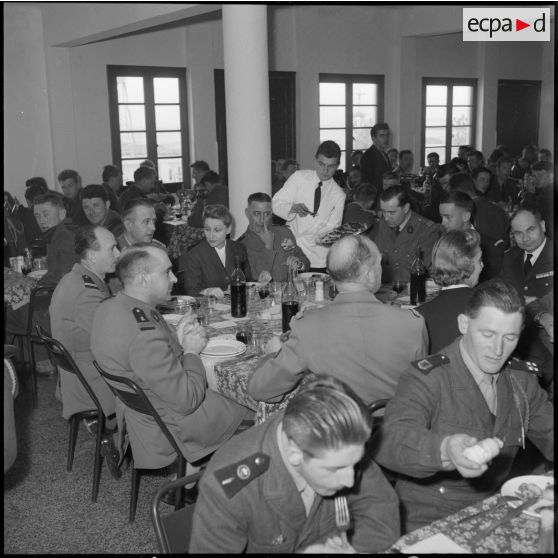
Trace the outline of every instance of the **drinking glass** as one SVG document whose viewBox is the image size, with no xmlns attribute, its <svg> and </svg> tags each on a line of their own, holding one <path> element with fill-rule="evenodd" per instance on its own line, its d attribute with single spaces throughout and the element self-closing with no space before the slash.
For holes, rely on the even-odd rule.
<svg viewBox="0 0 558 558">
<path fill-rule="evenodd" d="M 236 330 L 236 339 L 242 342 L 247 346 L 251 344 L 253 335 L 252 328 L 249 324 L 238 324 Z"/>
</svg>

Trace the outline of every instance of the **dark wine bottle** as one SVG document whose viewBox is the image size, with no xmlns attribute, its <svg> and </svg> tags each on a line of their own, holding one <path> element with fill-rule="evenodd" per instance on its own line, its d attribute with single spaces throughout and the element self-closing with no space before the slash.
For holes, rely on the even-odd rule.
<svg viewBox="0 0 558 558">
<path fill-rule="evenodd" d="M 411 305 L 414 305 L 425 302 L 426 296 L 426 281 L 428 273 L 425 265 L 422 260 L 421 249 L 417 245 L 416 256 L 411 266 L 410 279 L 410 301 Z"/>
<path fill-rule="evenodd" d="M 247 313 L 246 284 L 246 278 L 240 266 L 240 259 L 237 255 L 235 258 L 235 268 L 232 273 L 230 286 L 231 290 L 231 316 L 238 318 L 245 317 Z"/>
<path fill-rule="evenodd" d="M 290 330 L 290 322 L 292 317 L 298 313 L 299 309 L 299 293 L 294 283 L 293 270 L 290 266 L 288 269 L 288 279 L 287 283 L 283 289 L 281 298 L 282 306 L 282 330 L 284 333 Z"/>
</svg>

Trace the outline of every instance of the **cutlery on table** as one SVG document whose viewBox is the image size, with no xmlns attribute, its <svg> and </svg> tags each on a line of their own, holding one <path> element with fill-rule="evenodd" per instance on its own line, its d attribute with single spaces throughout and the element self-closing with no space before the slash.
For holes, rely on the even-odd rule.
<svg viewBox="0 0 558 558">
<path fill-rule="evenodd" d="M 471 515 L 469 515 L 460 519 L 456 522 L 458 524 L 480 517 L 486 514 L 488 514 L 505 505 L 509 502 L 515 500 L 521 500 L 521 498 L 516 496 L 502 496 L 497 503 L 486 510 L 482 510 Z"/>
<path fill-rule="evenodd" d="M 335 512 L 336 528 L 340 531 L 340 535 L 342 540 L 343 546 L 348 546 L 347 533 L 350 526 L 350 517 L 349 513 L 348 504 L 345 496 L 336 496 L 335 499 Z"/>
</svg>

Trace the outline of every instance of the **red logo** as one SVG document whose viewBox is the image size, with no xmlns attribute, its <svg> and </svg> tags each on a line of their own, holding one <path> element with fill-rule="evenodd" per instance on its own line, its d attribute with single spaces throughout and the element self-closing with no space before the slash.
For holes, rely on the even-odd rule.
<svg viewBox="0 0 558 558">
<path fill-rule="evenodd" d="M 519 31 L 520 31 L 530 26 L 531 25 L 517 18 L 516 19 L 516 32 Z"/>
</svg>

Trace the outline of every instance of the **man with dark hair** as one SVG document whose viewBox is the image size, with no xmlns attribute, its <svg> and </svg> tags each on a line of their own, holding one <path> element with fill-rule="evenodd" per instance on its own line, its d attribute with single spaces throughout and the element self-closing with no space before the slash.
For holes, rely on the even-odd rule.
<svg viewBox="0 0 558 558">
<path fill-rule="evenodd" d="M 353 195 L 353 201 L 346 205 L 343 214 L 343 224 L 356 222 L 366 224 L 369 232 L 371 228 L 376 226 L 378 222 L 376 214 L 372 209 L 377 198 L 377 189 L 369 183 L 361 183 L 356 189 Z"/>
<path fill-rule="evenodd" d="M 381 303 L 374 295 L 381 286 L 381 255 L 375 244 L 366 236 L 358 235 L 341 239 L 333 244 L 328 254 L 328 271 L 339 293 L 331 304 L 324 307 L 306 310 L 303 315 L 291 319 L 291 333 L 279 352 L 261 360 L 248 382 L 248 391 L 256 400 L 278 402 L 301 381 L 307 370 L 321 374 L 329 374 L 347 383 L 368 405 L 376 400 L 393 396 L 401 372 L 411 360 L 427 355 L 428 338 L 424 320 L 416 312 Z M 405 343 L 385 343 L 390 338 L 406 339 Z"/>
<path fill-rule="evenodd" d="M 228 208 L 229 206 L 229 194 L 228 189 L 221 176 L 214 171 L 208 170 L 201 178 L 197 186 L 197 198 L 195 203 L 188 218 L 188 224 L 193 227 L 199 228 L 203 228 L 203 222 L 202 217 L 205 207 L 209 205 L 223 205 Z"/>
<path fill-rule="evenodd" d="M 463 145 L 458 147 L 458 150 L 457 157 L 465 161 L 467 161 L 467 156 L 469 152 L 474 151 L 473 147 L 469 145 Z"/>
<path fill-rule="evenodd" d="M 516 181 L 510 178 L 510 173 L 513 163 L 513 159 L 506 156 L 501 156 L 496 162 L 495 167 L 496 171 L 492 176 L 489 189 L 486 193 L 486 198 L 491 201 L 496 202 L 506 202 L 509 208 L 518 204 L 518 197 L 520 189 Z"/>
<path fill-rule="evenodd" d="M 550 162 L 542 161 L 537 161 L 532 166 L 532 173 L 533 181 L 527 185 L 523 195 L 522 204 L 526 204 L 532 207 L 536 207 L 541 214 L 547 225 L 547 235 L 553 239 L 554 223 L 554 184 L 553 167 Z"/>
<path fill-rule="evenodd" d="M 363 181 L 370 183 L 378 189 L 378 193 L 381 194 L 383 190 L 383 184 L 382 180 L 384 173 L 392 170 L 392 166 L 387 156 L 386 151 L 389 144 L 390 134 L 390 130 L 387 123 L 377 123 L 371 128 L 370 133 L 372 141 L 372 145 L 363 155 L 360 162 L 362 177 Z"/>
<path fill-rule="evenodd" d="M 383 424 L 373 439 L 372 457 L 384 467 L 399 473 L 396 485 L 402 508 L 403 531 L 407 532 L 456 512 L 497 492 L 509 475 L 515 457 L 527 438 L 539 449 L 547 460 L 553 460 L 553 409 L 547 395 L 539 386 L 535 373 L 535 366 L 528 362 L 508 360 L 517 345 L 524 321 L 524 299 L 511 284 L 499 279 L 493 279 L 476 286 L 463 312 L 457 319 L 461 336 L 439 353 L 413 363 L 401 377 L 395 396 L 386 407 Z M 468 455 L 468 449 L 489 438 L 493 457 L 478 461 Z"/>
<path fill-rule="evenodd" d="M 152 167 L 146 166 L 140 166 L 134 173 L 134 184 L 128 187 L 121 195 L 118 200 L 119 209 L 122 215 L 125 207 L 128 202 L 134 199 L 147 199 L 148 195 L 153 192 L 156 178 L 156 172 Z"/>
<path fill-rule="evenodd" d="M 436 152 L 431 152 L 427 154 L 427 169 L 429 173 L 433 176 L 438 170 L 440 165 L 440 157 L 438 153 Z"/>
<path fill-rule="evenodd" d="M 116 212 L 111 209 L 111 205 L 105 188 L 101 185 L 96 185 L 92 184 L 85 187 L 82 191 L 82 205 L 84 213 L 89 223 L 105 227 L 116 237 L 123 233 L 124 228 L 120 216 Z"/>
<path fill-rule="evenodd" d="M 194 553 L 326 553 L 375 553 L 386 549 L 399 537 L 399 521 L 396 497 L 391 487 L 375 463 L 366 457 L 365 446 L 371 432 L 371 420 L 366 407 L 353 390 L 342 382 L 328 377 L 321 377 L 305 385 L 291 400 L 284 411 L 277 412 L 272 418 L 227 442 L 212 458 L 200 482 L 200 496 L 195 508 L 189 552 Z M 352 526 L 348 540 L 343 541 L 335 525 L 335 496 L 340 490 L 346 499 Z"/>
<path fill-rule="evenodd" d="M 44 191 L 48 190 L 48 186 L 46 180 L 42 177 L 32 177 L 28 179 L 27 179 L 25 183 L 26 188 L 28 188 L 32 186 L 40 186 Z"/>
<path fill-rule="evenodd" d="M 75 250 L 80 260 L 60 281 L 53 295 L 49 309 L 52 336 L 63 344 L 77 364 L 91 388 L 98 398 L 106 416 L 109 417 L 115 413 L 115 396 L 93 365 L 93 357 L 90 346 L 90 335 L 94 314 L 101 302 L 112 295 L 104 280 L 106 274 L 114 272 L 119 253 L 114 235 L 102 226 L 88 225 L 79 230 L 75 239 Z M 95 409 L 95 405 L 76 375 L 59 367 L 59 381 L 56 392 L 63 404 L 62 415 L 67 421 L 74 413 Z M 109 469 L 117 479 L 120 475 L 118 468 L 118 455 L 112 447 L 112 437 L 107 434 L 103 440 L 103 453 L 107 458 Z"/>
<path fill-rule="evenodd" d="M 195 319 L 195 315 L 187 315 L 178 327 L 181 337 L 166 322 L 156 308 L 170 299 L 172 287 L 177 280 L 172 271 L 172 265 L 165 251 L 157 247 L 143 245 L 130 248 L 123 253 L 117 265 L 117 274 L 123 284 L 123 290 L 114 297 L 100 304 L 94 316 L 91 332 L 91 350 L 100 367 L 114 375 L 129 378 L 136 382 L 151 402 L 172 434 L 187 461 L 192 464 L 207 457 L 234 434 L 240 424 L 249 414 L 247 409 L 207 388 L 206 372 L 199 355 L 207 343 L 207 334 Z M 168 466 L 177 458 L 174 451 L 152 418 L 135 412 L 117 400 L 116 405 L 119 430 L 122 435 L 124 422 L 134 451 L 134 466 L 138 468 L 159 468 Z"/>
<path fill-rule="evenodd" d="M 245 213 L 249 223 L 246 232 L 236 240 L 246 246 L 251 272 L 258 281 L 286 281 L 289 268 L 305 271 L 310 267 L 310 262 L 302 250 L 297 244 L 294 236 L 288 227 L 272 224 L 272 201 L 269 195 L 265 193 L 253 193 L 248 198 L 248 203 Z"/>
<path fill-rule="evenodd" d="M 41 177 L 34 177 L 26 181 L 25 199 L 28 207 L 24 207 L 23 205 L 19 205 L 14 215 L 22 222 L 24 229 L 24 233 L 29 246 L 33 246 L 34 243 L 41 239 L 42 233 L 33 214 L 33 202 L 34 198 L 49 191 L 45 179 Z"/>
<path fill-rule="evenodd" d="M 490 186 L 491 178 L 491 174 L 487 167 L 480 165 L 475 167 L 471 171 L 471 177 L 473 178 L 475 190 L 479 196 L 485 196 Z"/>
<path fill-rule="evenodd" d="M 210 168 L 207 162 L 202 160 L 197 160 L 189 166 L 192 168 L 192 177 L 194 181 L 192 188 L 194 188 L 201 183 L 201 179 L 205 176 L 206 173 L 210 171 Z"/>
<path fill-rule="evenodd" d="M 298 170 L 298 162 L 293 159 L 285 159 L 282 164 L 278 171 L 278 175 L 277 179 L 273 181 L 272 186 L 272 196 L 276 193 L 282 188 L 286 181 L 294 172 Z"/>
<path fill-rule="evenodd" d="M 87 224 L 87 220 L 83 212 L 81 201 L 81 178 L 75 170 L 67 169 L 60 172 L 57 178 L 62 192 L 67 214 L 67 218 L 72 221 L 67 222 L 67 225 L 75 230 L 81 226 Z"/>
<path fill-rule="evenodd" d="M 472 173 L 473 170 L 484 165 L 484 157 L 481 151 L 476 150 L 472 150 L 467 153 L 467 160 L 468 172 Z"/>
<path fill-rule="evenodd" d="M 398 166 L 396 170 L 398 172 L 402 175 L 412 174 L 413 170 L 414 162 L 414 158 L 413 154 L 411 150 L 406 149 L 406 150 L 399 150 Z"/>
<path fill-rule="evenodd" d="M 380 195 L 380 203 L 382 215 L 376 232 L 372 231 L 372 236 L 382 254 L 382 283 L 390 283 L 394 280 L 409 282 L 410 278 L 410 268 L 417 254 L 417 249 L 420 248 L 423 261 L 426 266 L 430 266 L 432 248 L 439 236 L 439 227 L 433 222 L 411 210 L 411 200 L 409 194 L 403 186 L 391 186 Z"/>
<path fill-rule="evenodd" d="M 511 177 L 518 179 L 523 179 L 525 175 L 529 170 L 532 164 L 537 161 L 537 148 L 533 145 L 525 145 L 522 149 L 522 154 L 520 158 L 514 162 L 511 171 Z"/>
<path fill-rule="evenodd" d="M 538 153 L 537 158 L 539 162 L 545 162 L 552 163 L 552 154 L 550 150 L 545 148 L 541 148 Z"/>
<path fill-rule="evenodd" d="M 325 141 L 318 147 L 315 157 L 315 170 L 305 170 L 297 171 L 291 175 L 282 188 L 273 196 L 272 203 L 273 213 L 286 220 L 298 244 L 302 249 L 310 261 L 311 268 L 315 270 L 325 270 L 328 248 L 317 243 L 322 236 L 341 225 L 343 209 L 346 195 L 333 178 L 339 164 L 341 153 L 339 145 L 332 141 Z"/>
<path fill-rule="evenodd" d="M 107 165 L 103 167 L 102 176 L 102 186 L 106 190 L 111 209 L 118 213 L 119 208 L 118 203 L 118 197 L 123 191 L 123 178 L 122 171 L 116 165 Z"/>
<path fill-rule="evenodd" d="M 156 226 L 156 214 L 153 202 L 149 199 L 137 198 L 129 201 L 123 209 L 122 220 L 124 230 L 121 235 L 117 237 L 119 249 L 122 250 L 138 243 L 147 243 L 161 248 L 165 250 L 166 248 L 161 242 L 153 238 Z"/>
</svg>

